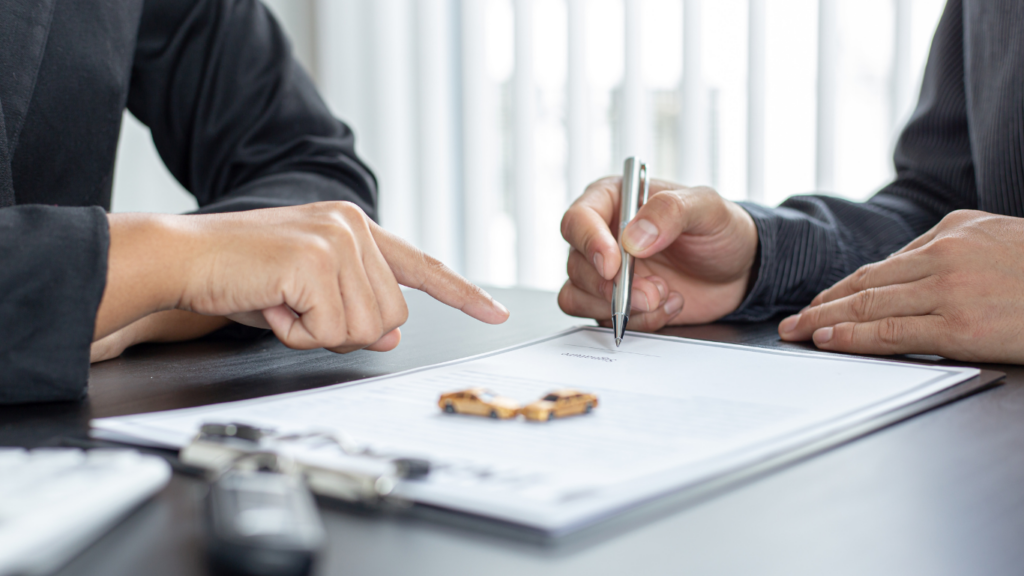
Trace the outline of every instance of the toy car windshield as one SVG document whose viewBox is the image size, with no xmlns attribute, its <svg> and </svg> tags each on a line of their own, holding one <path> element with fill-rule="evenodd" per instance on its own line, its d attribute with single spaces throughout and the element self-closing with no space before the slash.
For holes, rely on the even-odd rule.
<svg viewBox="0 0 1024 576">
<path fill-rule="evenodd" d="M 548 401 L 556 401 L 560 398 L 557 394 L 551 393 L 553 394 L 549 394 L 543 398 L 543 400 Z"/>
<path fill-rule="evenodd" d="M 483 391 L 478 394 L 479 398 L 484 401 L 490 401 L 494 400 L 496 396 L 493 392 L 487 391 Z"/>
</svg>

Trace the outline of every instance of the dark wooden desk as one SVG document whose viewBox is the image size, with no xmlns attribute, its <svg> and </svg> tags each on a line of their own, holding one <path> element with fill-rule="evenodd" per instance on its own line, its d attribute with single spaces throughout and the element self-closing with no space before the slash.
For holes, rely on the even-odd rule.
<svg viewBox="0 0 1024 576">
<path fill-rule="evenodd" d="M 545 546 L 423 519 L 362 515 L 331 508 L 323 510 L 331 543 L 318 574 L 805 574 L 1021 574 L 1024 564 L 1024 367 L 988 366 L 1008 373 L 1006 384 L 920 416 L 687 507 L 666 509 L 659 515 L 606 534 Z M 0 445 L 34 446 L 57 443 L 62 437 L 85 437 L 89 418 L 206 404 L 315 387 L 415 367 L 495 349 L 582 322 L 560 314 L 552 294 L 519 290 L 493 291 L 514 312 L 508 324 L 496 328 L 479 324 L 417 293 L 409 293 L 411 314 L 400 349 L 386 354 L 361 352 L 342 357 L 321 351 L 290 352 L 272 338 L 257 342 L 203 342 L 139 347 L 92 369 L 89 398 L 79 403 L 0 408 Z M 61 574 L 136 575 L 206 574 L 199 517 L 202 482 L 176 473 L 169 487 L 66 567 Z M 670 334 L 769 347 L 789 346 L 778 341 L 773 323 L 744 326 L 716 325 L 670 330 Z"/>
</svg>

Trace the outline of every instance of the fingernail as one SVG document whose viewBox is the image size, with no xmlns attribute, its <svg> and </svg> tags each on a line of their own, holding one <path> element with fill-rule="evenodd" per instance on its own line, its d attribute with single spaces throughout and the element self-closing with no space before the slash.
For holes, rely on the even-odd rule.
<svg viewBox="0 0 1024 576">
<path fill-rule="evenodd" d="M 813 339 L 816 344 L 824 344 L 828 342 L 832 339 L 834 330 L 833 327 L 827 327 L 817 330 L 813 335 Z"/>
<path fill-rule="evenodd" d="M 650 245 L 657 239 L 659 232 L 658 228 L 652 223 L 645 219 L 641 219 L 634 221 L 627 226 L 624 232 L 624 243 L 628 244 L 634 251 L 639 251 L 644 249 Z"/>
<path fill-rule="evenodd" d="M 594 254 L 593 261 L 594 265 L 600 276 L 604 277 L 604 262 L 602 254 L 598 252 Z"/>
<path fill-rule="evenodd" d="M 786 333 L 790 332 L 795 329 L 798 323 L 800 318 L 800 314 L 796 314 L 788 317 L 780 323 L 779 328 L 781 332 Z"/>
<path fill-rule="evenodd" d="M 631 307 L 637 310 L 643 311 L 645 312 L 650 311 L 650 305 L 647 297 L 645 293 L 639 290 L 633 290 L 631 297 Z"/>
<path fill-rule="evenodd" d="M 509 313 L 508 309 L 498 301 L 492 299 L 491 302 L 494 308 L 501 312 L 503 314 L 508 315 Z"/>
<path fill-rule="evenodd" d="M 665 295 L 665 288 L 661 281 L 656 277 L 652 276 L 647 278 L 647 280 L 654 284 L 659 293 L 659 299 L 664 301 Z"/>
<path fill-rule="evenodd" d="M 673 292 L 669 296 L 664 307 L 666 314 L 671 317 L 677 313 L 682 309 L 684 302 L 683 298 L 679 293 Z"/>
</svg>

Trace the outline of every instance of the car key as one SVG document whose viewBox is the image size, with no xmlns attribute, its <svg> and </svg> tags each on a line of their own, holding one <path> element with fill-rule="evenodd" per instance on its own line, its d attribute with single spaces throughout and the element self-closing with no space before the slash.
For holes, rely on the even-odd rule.
<svg viewBox="0 0 1024 576">
<path fill-rule="evenodd" d="M 303 482 L 297 477 L 273 471 L 230 469 L 212 483 L 207 500 L 207 517 L 210 559 L 217 574 L 229 574 L 250 576 L 303 576 L 309 573 L 324 539 L 324 531 L 313 497 Z"/>
</svg>

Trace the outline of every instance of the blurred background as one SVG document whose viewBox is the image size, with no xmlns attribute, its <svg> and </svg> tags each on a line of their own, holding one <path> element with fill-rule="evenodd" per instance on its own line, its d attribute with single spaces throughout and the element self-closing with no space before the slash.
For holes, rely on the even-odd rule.
<svg viewBox="0 0 1024 576">
<path fill-rule="evenodd" d="M 379 177 L 381 223 L 478 283 L 556 289 L 564 282 L 567 248 L 558 231 L 561 214 L 587 183 L 603 175 L 620 173 L 624 157 L 637 154 L 647 161 L 652 175 L 690 185 L 709 184 L 731 199 L 749 199 L 774 206 L 792 194 L 820 192 L 863 200 L 892 178 L 892 146 L 916 99 L 929 46 L 944 0 L 368 0 L 266 0 L 292 41 L 296 56 L 314 78 L 333 112 L 355 129 L 358 152 Z M 195 202 L 162 166 L 146 127 L 125 113 L 114 185 L 113 211 L 184 212 L 195 208 Z"/>
</svg>

